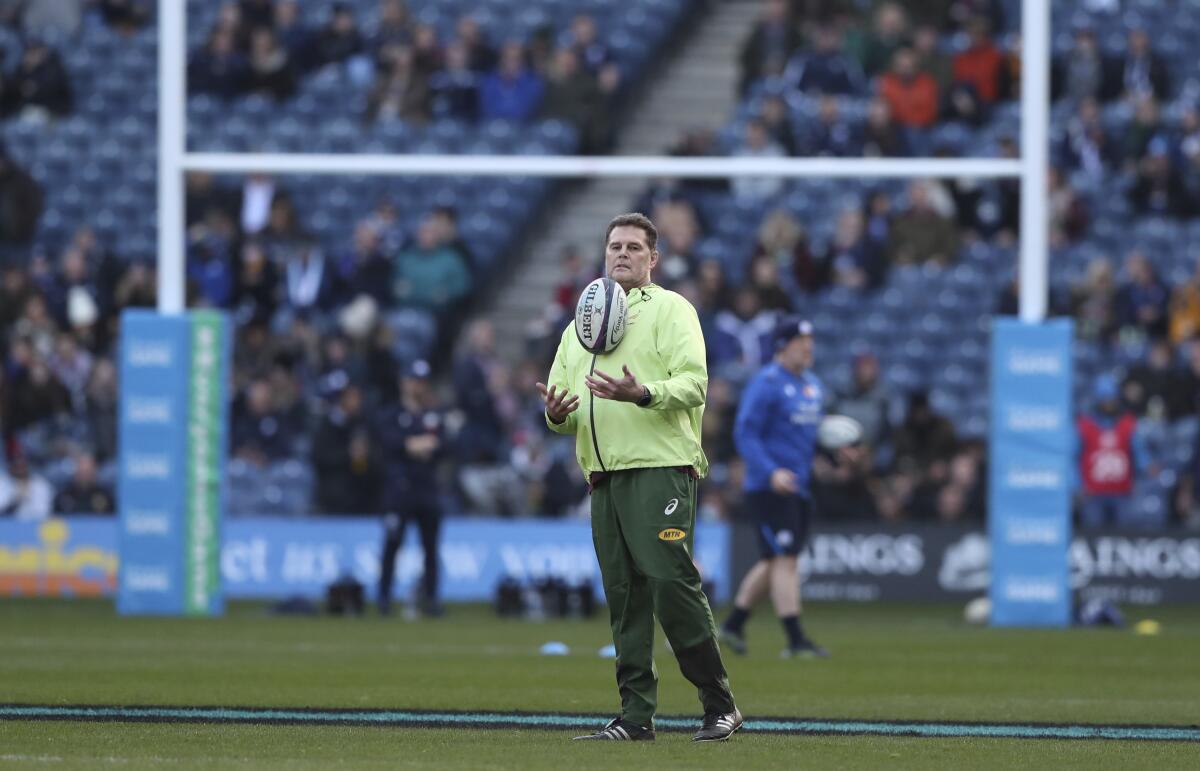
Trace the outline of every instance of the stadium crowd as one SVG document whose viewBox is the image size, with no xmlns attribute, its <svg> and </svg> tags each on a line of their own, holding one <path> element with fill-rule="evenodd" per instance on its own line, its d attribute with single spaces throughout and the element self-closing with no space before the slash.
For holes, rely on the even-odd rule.
<svg viewBox="0 0 1200 771">
<path fill-rule="evenodd" d="M 453 207 L 429 206 L 411 229 L 390 200 L 362 202 L 349 242 L 333 248 L 313 237 L 285 181 L 255 175 L 236 182 L 192 173 L 187 180 L 189 302 L 228 309 L 237 323 L 231 428 L 232 476 L 276 487 L 282 498 L 255 498 L 255 505 L 290 514 L 381 511 L 390 460 L 380 441 L 380 421 L 418 355 L 433 353 L 449 427 L 443 482 L 456 510 L 556 516 L 577 511 L 587 492 L 575 466 L 571 442 L 545 432 L 535 388 L 581 287 L 598 272 L 598 247 L 568 250 L 551 314 L 531 324 L 524 360 L 500 361 L 489 322 L 465 318 L 480 274 Z M 1019 209 L 1015 184 L 923 179 L 904 188 L 865 186 L 839 202 L 826 233 L 787 203 L 790 190 L 778 180 L 657 180 L 634 205 L 659 224 L 664 258 L 655 280 L 686 295 L 701 313 L 711 363 L 705 442 L 714 470 L 703 492 L 702 517 L 729 517 L 738 505 L 741 466 L 732 446 L 732 423 L 741 384 L 769 355 L 774 315 L 841 291 L 866 307 L 881 300 L 898 272 L 910 267 L 950 272 L 976 243 L 1001 248 L 1014 243 Z M 804 155 L 956 154 L 963 147 L 938 144 L 956 124 L 986 130 L 1019 90 L 1019 43 L 999 2 L 846 3 L 769 0 L 742 56 L 743 116 L 727 132 L 680 137 L 673 154 Z M 154 264 L 117 253 L 86 226 L 53 251 L 37 237 L 38 181 L 7 157 L 0 164 L 0 234 L 7 257 L 0 280 L 0 424 L 5 449 L 0 478 L 0 516 L 113 512 L 117 390 L 114 349 L 121 309 L 155 304 Z M 348 4 L 330 4 L 326 25 L 308 28 L 290 0 L 225 3 L 204 47 L 191 52 L 191 89 L 233 100 L 258 92 L 286 101 L 300 83 L 329 62 L 345 68 L 370 95 L 363 121 L 561 117 L 595 131 L 584 148 L 607 148 L 611 129 L 596 118 L 619 93 L 622 77 L 590 16 L 522 43 L 491 41 L 467 14 L 448 39 L 409 16 L 403 2 L 381 1 L 377 23 L 363 23 Z M 1200 118 L 1177 74 L 1158 58 L 1144 29 L 1134 26 L 1121 55 L 1103 53 L 1089 24 L 1080 23 L 1056 63 L 1052 244 L 1056 260 L 1077 254 L 1104 223 L 1103 185 L 1118 175 L 1133 216 L 1191 220 L 1200 199 Z M 1110 249 L 1055 283 L 1052 310 L 1075 317 L 1081 346 L 1113 353 L 1082 405 L 1080 420 L 1132 426 L 1120 451 L 1136 479 L 1167 474 L 1161 447 L 1176 426 L 1200 420 L 1200 266 L 1182 278 L 1148 248 Z M 853 358 L 830 385 L 829 410 L 855 416 L 868 437 L 848 462 L 818 459 L 816 492 L 825 519 L 955 521 L 985 516 L 986 447 L 983 436 L 940 408 L 927 389 L 895 386 L 884 350 L 834 350 L 818 327 L 818 358 Z M 71 83 L 54 85 L 54 51 L 32 45 L 31 74 L 3 78 L 10 120 L 47 120 L 70 109 Z M 1169 485 L 1172 519 L 1200 526 L 1200 445 Z M 740 257 L 701 248 L 721 226 L 712 213 L 723 206 L 754 225 Z M 1087 523 L 1132 499 L 1132 486 L 1092 491 L 1082 479 L 1081 511 Z M 95 5 L 118 35 L 145 23 L 146 3 L 105 0 Z M 420 353 L 404 344 L 415 319 L 434 318 L 433 345 Z M 980 303 L 1010 315 L 1017 308 L 1014 277 Z M 12 26 L 47 24 L 27 17 L 40 2 L 0 16 Z M 1016 156 L 1012 135 L 996 133 L 993 151 Z M 797 118 L 797 100 L 816 105 L 810 121 Z"/>
</svg>

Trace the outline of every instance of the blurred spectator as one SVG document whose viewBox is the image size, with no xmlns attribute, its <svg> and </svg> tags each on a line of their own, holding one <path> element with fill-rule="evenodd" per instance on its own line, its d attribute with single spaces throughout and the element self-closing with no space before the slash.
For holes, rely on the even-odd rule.
<svg viewBox="0 0 1200 771">
<path fill-rule="evenodd" d="M 1048 171 L 1048 183 L 1049 187 L 1048 202 L 1050 210 L 1050 242 L 1053 247 L 1076 243 L 1086 235 L 1090 222 L 1090 215 L 1086 201 L 1068 182 L 1061 170 L 1051 167 Z"/>
<path fill-rule="evenodd" d="M 1200 432 L 1197 432 L 1193 445 L 1191 458 L 1190 462 L 1181 475 L 1176 497 L 1176 509 L 1180 519 L 1184 525 L 1193 530 L 1200 527 Z"/>
<path fill-rule="evenodd" d="M 274 316 L 279 304 L 279 278 L 275 265 L 268 260 L 262 244 L 255 240 L 247 240 L 242 243 L 241 254 L 236 275 L 234 276 L 232 305 L 239 323 L 245 323 L 253 319 L 269 319 Z"/>
<path fill-rule="evenodd" d="M 100 482 L 97 476 L 96 460 L 92 454 L 85 452 L 76 454 L 74 460 L 75 464 L 71 479 L 67 484 L 54 498 L 54 512 L 58 514 L 76 514 L 109 515 L 114 514 L 116 510 L 114 493 L 109 486 Z"/>
<path fill-rule="evenodd" d="M 851 122 L 841 115 L 837 99 L 829 96 L 819 98 L 817 120 L 806 128 L 807 137 L 805 154 L 810 156 L 845 157 L 857 157 L 863 154 L 862 139 L 857 129 Z"/>
<path fill-rule="evenodd" d="M 740 55 L 741 74 L 739 82 L 740 93 L 745 94 L 753 83 L 766 77 L 782 75 L 789 58 L 799 45 L 800 39 L 788 6 L 788 0 L 765 0 L 760 18 L 742 47 Z"/>
<path fill-rule="evenodd" d="M 838 31 L 831 26 L 822 26 L 815 30 L 813 51 L 798 53 L 789 64 L 785 77 L 801 93 L 846 96 L 861 94 L 864 89 L 864 77 L 859 63 L 841 51 Z"/>
<path fill-rule="evenodd" d="M 1127 526 L 1132 523 L 1132 497 L 1135 475 L 1141 464 L 1142 453 L 1137 446 L 1136 418 L 1121 406 L 1117 382 L 1112 376 L 1104 375 L 1097 380 L 1093 388 L 1094 408 L 1079 417 L 1077 426 L 1079 441 L 1080 517 L 1082 526 L 1092 529 L 1108 526 Z"/>
<path fill-rule="evenodd" d="M 430 117 L 430 100 L 427 78 L 417 70 L 413 48 L 399 44 L 388 44 L 379 53 L 379 73 L 368 100 L 368 120 L 402 120 L 420 124 Z"/>
<path fill-rule="evenodd" d="M 525 61 L 525 50 L 520 42 L 510 41 L 503 46 L 497 70 L 483 77 L 480 88 L 480 116 L 486 120 L 510 120 L 523 122 L 534 116 L 542 101 L 544 89 L 544 83 L 540 75 L 528 68 Z"/>
<path fill-rule="evenodd" d="M 10 402 L 11 430 L 19 430 L 57 416 L 70 415 L 72 406 L 70 393 L 52 372 L 41 354 L 34 353 L 26 369 L 15 374 L 11 381 Z"/>
<path fill-rule="evenodd" d="M 862 149 L 861 154 L 865 157 L 904 157 L 911 153 L 906 135 L 893 121 L 890 108 L 885 100 L 876 97 L 868 103 L 867 118 L 862 139 Z"/>
<path fill-rule="evenodd" d="M 886 519 L 895 520 L 931 509 L 936 505 L 933 501 L 942 485 L 950 479 L 951 462 L 958 447 L 958 441 L 952 424 L 933 410 L 926 393 L 915 392 L 909 395 L 906 417 L 894 434 L 895 467 L 879 497 L 880 514 Z"/>
<path fill-rule="evenodd" d="M 814 459 L 813 468 L 813 496 L 822 521 L 841 522 L 876 518 L 878 514 L 873 490 L 878 486 L 872 472 L 871 454 L 865 444 L 841 448 L 834 454 L 818 453 Z"/>
<path fill-rule="evenodd" d="M 548 75 L 544 99 L 541 106 L 541 113 L 544 117 L 561 119 L 571 124 L 580 135 L 580 152 L 587 154 L 600 154 L 611 145 L 611 129 L 607 115 L 606 99 L 595 76 L 581 66 L 578 55 L 573 48 L 562 48 L 555 52 Z"/>
<path fill-rule="evenodd" d="M 1169 306 L 1169 335 L 1171 343 L 1178 344 L 1190 339 L 1200 337 L 1200 260 L 1193 257 L 1195 266 L 1193 274 L 1188 281 L 1179 285 L 1173 290 Z"/>
<path fill-rule="evenodd" d="M 464 347 L 454 363 L 453 380 L 457 406 L 462 412 L 464 421 L 455 441 L 455 454 L 459 464 L 459 480 L 467 507 L 473 511 L 515 516 L 524 513 L 524 502 L 516 474 L 509 461 L 510 446 L 508 432 L 509 419 L 516 406 L 511 392 L 506 389 L 507 375 L 504 364 L 495 355 L 495 331 L 490 321 L 482 319 L 472 322 L 467 328 Z"/>
<path fill-rule="evenodd" d="M 870 77 L 878 75 L 894 61 L 894 55 L 908 43 L 909 23 L 905 10 L 900 4 L 889 1 L 877 4 L 870 29 L 851 28 L 847 42 L 848 48 L 856 55 L 864 72 Z"/>
<path fill-rule="evenodd" d="M 876 245 L 866 238 L 862 213 L 856 208 L 847 208 L 839 213 L 835 230 L 823 262 L 833 284 L 856 290 L 873 290 L 880 286 L 886 273 L 884 257 Z"/>
<path fill-rule="evenodd" d="M 1142 252 L 1135 250 L 1127 256 L 1125 266 L 1126 280 L 1117 291 L 1115 299 L 1115 315 L 1118 325 L 1124 329 L 1135 330 L 1145 337 L 1165 336 L 1167 332 L 1167 320 L 1168 290 L 1158 276 L 1151 262 Z"/>
<path fill-rule="evenodd" d="M 944 190 L 931 181 L 919 180 L 910 184 L 908 191 L 908 208 L 897 215 L 891 225 L 888 244 L 888 262 L 895 265 L 928 262 L 947 264 L 957 259 L 959 235 L 953 219 L 948 213 L 943 213 L 950 205 Z"/>
<path fill-rule="evenodd" d="M 1151 340 L 1145 360 L 1136 364 L 1131 368 L 1122 385 L 1121 394 L 1124 403 L 1139 417 L 1145 417 L 1151 401 L 1157 399 L 1164 406 L 1168 420 L 1175 420 L 1190 412 L 1196 395 L 1188 389 L 1189 385 L 1182 370 L 1175 364 L 1172 347 L 1168 340 L 1160 337 Z"/>
<path fill-rule="evenodd" d="M 456 24 L 456 35 L 455 42 L 463 47 L 466 53 L 470 69 L 481 75 L 494 69 L 498 58 L 496 52 L 487 40 L 485 32 L 478 20 L 473 15 L 468 14 L 461 17 Z"/>
<path fill-rule="evenodd" d="M 735 291 L 731 308 L 717 313 L 715 320 L 716 331 L 736 341 L 738 354 L 736 359 L 739 376 L 747 377 L 772 358 L 772 335 L 778 314 L 762 308 L 758 293 L 749 287 L 743 287 Z"/>
<path fill-rule="evenodd" d="M 270 384 L 264 378 L 252 382 L 239 400 L 235 400 L 233 406 L 231 447 L 233 456 L 261 467 L 290 457 L 295 433 L 299 426 L 294 426 L 289 418 L 276 408 Z"/>
<path fill-rule="evenodd" d="M 67 71 L 58 53 L 43 42 L 33 39 L 26 46 L 16 69 L 9 80 L 18 101 L 23 117 L 44 120 L 50 117 L 62 117 L 70 113 L 72 106 L 72 90 Z"/>
<path fill-rule="evenodd" d="M 773 257 L 766 255 L 760 255 L 751 259 L 748 270 L 748 284 L 758 295 L 760 307 L 769 312 L 782 312 L 786 313 L 792 311 L 792 304 L 788 295 L 780 285 L 779 264 Z"/>
<path fill-rule="evenodd" d="M 879 449 L 889 442 L 891 437 L 890 412 L 893 397 L 887 385 L 881 380 L 878 359 L 871 352 L 854 356 L 851 383 L 838 391 L 828 411 L 832 414 L 846 415 L 858 421 L 863 428 L 862 444 L 871 452 Z"/>
<path fill-rule="evenodd" d="M 1053 62 L 1051 87 L 1055 98 L 1065 98 L 1078 103 L 1106 98 L 1112 90 L 1110 67 L 1099 47 L 1094 30 L 1090 25 L 1082 24 L 1075 27 L 1073 37 L 1073 45 L 1065 56 Z"/>
<path fill-rule="evenodd" d="M 1076 320 L 1076 328 L 1080 337 L 1085 340 L 1109 341 L 1117 330 L 1116 305 L 1117 288 L 1112 264 L 1107 258 L 1097 257 L 1088 264 L 1084 278 L 1071 289 L 1071 314 Z"/>
<path fill-rule="evenodd" d="M 1057 157 L 1056 165 L 1065 167 L 1065 171 L 1082 171 L 1094 178 L 1099 178 L 1119 160 L 1119 152 L 1110 141 L 1102 122 L 1098 103 L 1090 98 L 1079 102 L 1077 113 L 1067 121 L 1066 129 Z"/>
<path fill-rule="evenodd" d="M 289 251 L 285 259 L 283 277 L 285 283 L 283 297 L 285 306 L 294 313 L 303 315 L 328 313 L 335 307 L 341 293 L 335 267 L 330 265 L 320 247 L 310 240 Z"/>
<path fill-rule="evenodd" d="M 303 66 L 303 59 L 311 43 L 311 33 L 301 18 L 298 0 L 278 0 L 274 4 L 274 17 L 273 28 L 276 39 L 286 52 L 292 66 L 298 69 Z"/>
<path fill-rule="evenodd" d="M 807 292 L 813 292 L 823 287 L 828 279 L 827 266 L 813 255 L 809 247 L 807 234 L 797 219 L 785 207 L 772 210 L 765 218 L 759 228 L 758 241 L 754 252 L 755 257 L 763 255 L 772 257 L 781 267 L 789 270 L 798 289 Z"/>
<path fill-rule="evenodd" d="M 251 48 L 248 65 L 247 90 L 266 94 L 283 101 L 296 93 L 296 72 L 287 49 L 280 44 L 270 27 L 261 27 L 254 30 L 251 39 Z"/>
<path fill-rule="evenodd" d="M 378 227 L 371 219 L 359 221 L 354 230 L 354 242 L 352 248 L 342 255 L 338 262 L 339 283 L 343 290 L 343 300 L 348 301 L 363 295 L 373 298 L 378 308 L 388 308 L 391 303 L 392 260 L 382 250 Z"/>
<path fill-rule="evenodd" d="M 911 49 L 903 48 L 895 52 L 890 70 L 879 79 L 879 94 L 888 105 L 894 119 L 899 125 L 912 128 L 927 128 L 937 120 L 939 96 L 937 86 L 932 76 L 917 70 L 917 58 Z"/>
<path fill-rule="evenodd" d="M 460 254 L 447 243 L 439 232 L 438 225 L 432 216 L 426 216 L 418 226 L 416 245 L 401 252 L 396 259 L 393 283 L 393 295 L 397 303 L 403 306 L 416 306 L 437 312 L 447 310 L 467 295 L 471 288 L 471 277 L 466 263 Z"/>
<path fill-rule="evenodd" d="M 470 61 L 468 51 L 462 43 L 454 42 L 446 47 L 444 67 L 430 76 L 429 85 L 432 115 L 436 118 L 442 118 L 473 122 L 478 117 L 479 81 L 479 74 L 470 68 Z"/>
<path fill-rule="evenodd" d="M 343 62 L 364 50 L 364 44 L 354 14 L 353 6 L 346 2 L 333 2 L 328 21 L 314 35 L 306 57 L 307 61 L 302 64 L 302 69 L 317 69 L 330 64 Z"/>
<path fill-rule="evenodd" d="M 583 67 L 598 78 L 604 69 L 611 63 L 611 50 L 599 37 L 598 26 L 593 16 L 586 14 L 577 14 L 573 19 L 564 43 L 575 50 Z"/>
<path fill-rule="evenodd" d="M 313 462 L 316 475 L 316 506 L 319 512 L 327 514 L 363 514 L 378 513 L 383 476 L 378 449 L 363 411 L 362 392 L 356 384 L 350 384 L 342 389 L 320 423 L 313 440 Z"/>
<path fill-rule="evenodd" d="M 0 145 L 0 244 L 27 244 L 35 235 L 43 210 L 43 192 L 41 186 L 9 156 L 6 150 Z"/>
<path fill-rule="evenodd" d="M 132 35 L 140 28 L 146 25 L 153 17 L 153 0 L 93 0 L 100 10 L 105 23 L 123 35 Z"/>
<path fill-rule="evenodd" d="M 72 409 L 77 413 L 84 404 L 86 388 L 94 362 L 93 354 L 81 348 L 75 337 L 69 332 L 62 332 L 58 337 L 54 352 L 49 361 L 51 372 L 67 389 L 71 397 Z"/>
<path fill-rule="evenodd" d="M 748 121 L 746 125 L 743 142 L 733 150 L 732 156 L 744 158 L 774 158 L 785 157 L 786 153 L 780 145 L 772 140 L 761 120 L 756 118 Z M 730 184 L 735 196 L 741 199 L 763 201 L 770 198 L 783 188 L 783 179 L 776 177 L 737 177 Z"/>
<path fill-rule="evenodd" d="M 932 77 L 940 94 L 948 93 L 954 80 L 953 66 L 950 58 L 942 50 L 942 45 L 937 27 L 929 25 L 922 25 L 915 29 L 913 36 L 913 49 L 917 59 L 918 70 Z"/>
<path fill-rule="evenodd" d="M 39 0 L 35 3 L 24 0 L 7 0 L 0 4 L 0 19 L 5 25 L 20 29 L 25 35 L 35 35 L 52 30 L 65 37 L 73 37 L 80 27 L 84 9 L 84 0 Z"/>
<path fill-rule="evenodd" d="M 10 455 L 7 470 L 0 470 L 0 518 L 9 517 L 25 521 L 45 519 L 52 514 L 54 493 L 53 488 L 43 476 L 31 469 L 27 458 L 22 449 L 18 448 Z"/>
<path fill-rule="evenodd" d="M 989 23 L 986 18 L 975 18 L 969 24 L 969 43 L 967 48 L 956 55 L 953 64 L 953 73 L 956 83 L 967 86 L 984 105 L 990 105 L 996 101 L 999 94 L 1002 63 L 1002 55 L 993 42 L 990 33 Z"/>
<path fill-rule="evenodd" d="M 599 258 L 595 258 L 589 262 L 582 251 L 574 243 L 563 246 L 558 260 L 562 271 L 561 277 L 554 290 L 556 304 L 560 315 L 564 318 L 571 316 L 581 293 L 588 283 L 599 275 L 597 265 Z"/>
<path fill-rule="evenodd" d="M 95 361 L 88 382 L 85 387 L 83 416 L 86 424 L 91 447 L 97 459 L 102 462 L 108 462 L 115 459 L 117 448 L 117 420 L 118 392 L 116 367 L 110 359 L 105 358 Z"/>
<path fill-rule="evenodd" d="M 1147 30 L 1143 27 L 1135 26 L 1129 33 L 1125 56 L 1119 67 L 1119 78 L 1121 94 L 1127 98 L 1142 98 L 1147 96 L 1159 101 L 1167 100 L 1170 95 L 1170 75 L 1164 62 L 1152 51 Z"/>
<path fill-rule="evenodd" d="M 797 155 L 796 132 L 787 104 L 783 98 L 777 95 L 767 95 L 762 101 L 759 117 L 767 131 L 771 139 L 782 147 L 788 155 Z"/>
<path fill-rule="evenodd" d="M 188 64 L 188 89 L 191 94 L 210 93 L 228 100 L 241 93 L 247 80 L 249 72 L 249 61 L 237 48 L 235 34 L 231 29 L 218 27 L 212 31 L 205 47 L 193 53 Z"/>
<path fill-rule="evenodd" d="M 1166 141 L 1160 138 L 1151 142 L 1146 156 L 1138 163 L 1136 181 L 1129 193 L 1130 203 L 1139 214 L 1179 218 L 1191 217 L 1195 212 L 1195 205 L 1169 153 Z"/>
<path fill-rule="evenodd" d="M 1124 156 L 1130 168 L 1151 153 L 1165 155 L 1169 153 L 1171 146 L 1171 139 L 1162 121 L 1159 105 L 1149 94 L 1138 98 L 1134 106 L 1133 119 L 1127 123 L 1124 141 Z"/>
<path fill-rule="evenodd" d="M 429 24 L 419 23 L 413 29 L 413 37 L 411 46 L 414 71 L 423 82 L 427 82 L 429 77 L 443 66 L 443 53 L 436 28 Z"/>
</svg>

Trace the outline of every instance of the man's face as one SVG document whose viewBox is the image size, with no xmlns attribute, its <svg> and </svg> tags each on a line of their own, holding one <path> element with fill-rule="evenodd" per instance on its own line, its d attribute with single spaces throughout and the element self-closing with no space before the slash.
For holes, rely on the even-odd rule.
<svg viewBox="0 0 1200 771">
<path fill-rule="evenodd" d="M 814 342 L 813 337 L 806 335 L 801 335 L 791 339 L 781 351 L 784 365 L 790 369 L 803 371 L 811 368 L 814 357 Z"/>
<path fill-rule="evenodd" d="M 649 283 L 651 270 L 658 264 L 659 252 L 649 248 L 647 234 L 642 228 L 635 226 L 617 226 L 609 235 L 606 246 L 605 265 L 608 276 L 621 285 L 626 291 Z"/>
</svg>

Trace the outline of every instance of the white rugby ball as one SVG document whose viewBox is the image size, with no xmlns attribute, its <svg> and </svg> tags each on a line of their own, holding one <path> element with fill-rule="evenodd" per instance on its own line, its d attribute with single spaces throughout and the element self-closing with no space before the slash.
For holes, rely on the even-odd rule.
<svg viewBox="0 0 1200 771">
<path fill-rule="evenodd" d="M 817 428 L 817 438 L 820 445 L 827 449 L 837 449 L 853 445 L 862 440 L 863 434 L 863 429 L 860 423 L 853 418 L 842 415 L 830 415 L 823 418 Z"/>
<path fill-rule="evenodd" d="M 588 351 L 595 354 L 607 353 L 615 349 L 622 339 L 626 329 L 627 315 L 627 298 L 624 289 L 615 281 L 605 276 L 590 282 L 581 294 L 576 307 L 574 327 L 579 343 Z"/>
</svg>

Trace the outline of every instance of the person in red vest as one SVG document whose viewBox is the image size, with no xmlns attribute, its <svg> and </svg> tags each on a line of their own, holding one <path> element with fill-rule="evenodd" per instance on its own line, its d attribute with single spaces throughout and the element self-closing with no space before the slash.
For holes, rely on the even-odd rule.
<svg viewBox="0 0 1200 771">
<path fill-rule="evenodd" d="M 1102 375 L 1093 386 L 1094 405 L 1091 412 L 1080 415 L 1077 425 L 1079 443 L 1080 519 L 1082 526 L 1089 529 L 1129 524 L 1133 518 L 1131 512 L 1135 477 L 1145 456 L 1136 433 L 1137 418 L 1120 403 L 1118 382 L 1112 375 Z"/>
</svg>

